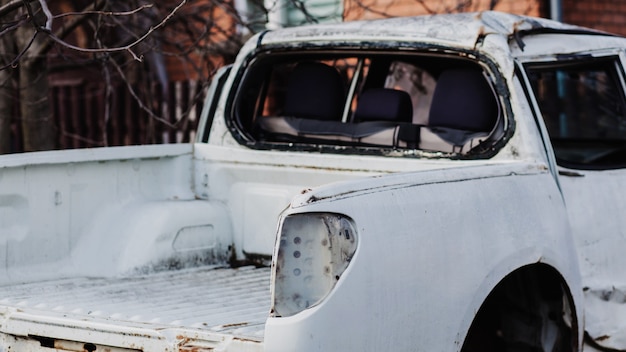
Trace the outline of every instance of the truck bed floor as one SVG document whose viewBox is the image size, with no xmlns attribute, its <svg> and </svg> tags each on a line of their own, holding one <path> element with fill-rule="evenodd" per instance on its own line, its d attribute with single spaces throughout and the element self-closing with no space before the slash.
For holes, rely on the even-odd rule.
<svg viewBox="0 0 626 352">
<path fill-rule="evenodd" d="M 200 329 L 246 337 L 261 340 L 270 304 L 270 268 L 243 267 L 235 269 L 229 268 L 197 268 L 117 278 L 74 278 L 7 286 L 0 286 L 0 305 L 22 309 L 50 311 L 75 316 L 86 316 L 109 321 L 130 322 L 140 324 Z"/>
</svg>

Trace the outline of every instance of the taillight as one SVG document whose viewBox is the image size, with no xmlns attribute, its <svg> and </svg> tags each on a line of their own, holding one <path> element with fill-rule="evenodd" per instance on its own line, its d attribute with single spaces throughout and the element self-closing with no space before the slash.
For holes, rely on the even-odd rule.
<svg viewBox="0 0 626 352">
<path fill-rule="evenodd" d="M 279 230 L 279 240 L 277 252 L 275 256 L 272 274 L 273 280 L 273 316 L 288 317 L 320 303 L 331 291 L 349 264 L 356 250 L 357 244 L 356 231 L 352 220 L 342 215 L 327 213 L 306 213 L 287 216 L 283 220 Z"/>
</svg>

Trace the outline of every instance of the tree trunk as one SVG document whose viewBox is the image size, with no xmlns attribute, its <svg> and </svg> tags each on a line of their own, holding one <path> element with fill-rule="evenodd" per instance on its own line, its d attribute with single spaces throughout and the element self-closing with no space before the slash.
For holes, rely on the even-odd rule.
<svg viewBox="0 0 626 352">
<path fill-rule="evenodd" d="M 49 40 L 44 33 L 37 33 L 33 25 L 29 24 L 20 27 L 16 30 L 15 35 L 17 46 L 20 51 L 29 44 L 30 47 L 19 60 L 19 94 L 23 139 L 23 151 L 35 151 L 56 149 L 57 145 L 57 130 L 53 118 L 49 98 L 48 75 L 46 52 L 40 52 L 45 45 L 45 41 Z M 36 18 L 34 23 L 45 23 L 45 18 Z M 32 7 L 36 7 L 34 2 Z"/>
<path fill-rule="evenodd" d="M 13 116 L 14 106 L 14 88 L 12 84 L 11 69 L 8 69 L 0 71 L 0 154 L 4 154 L 12 152 L 12 141 L 11 124 Z M 0 51 L 2 48 L 0 45 Z"/>
<path fill-rule="evenodd" d="M 31 151 L 50 150 L 56 148 L 57 134 L 56 127 L 53 118 L 48 95 L 48 84 L 46 59 L 45 58 L 25 59 L 20 60 L 20 107 L 22 123 L 24 151 Z"/>
<path fill-rule="evenodd" d="M 15 76 L 16 70 L 9 66 L 16 54 L 12 33 L 6 33 L 0 37 L 0 66 L 7 67 L 0 71 L 0 154 L 4 154 L 13 152 L 14 146 L 13 135 L 11 129 L 15 111 Z M 0 0 L 0 5 L 4 5 L 9 1 L 5 0 Z M 8 22 L 10 18 L 3 19 Z"/>
</svg>

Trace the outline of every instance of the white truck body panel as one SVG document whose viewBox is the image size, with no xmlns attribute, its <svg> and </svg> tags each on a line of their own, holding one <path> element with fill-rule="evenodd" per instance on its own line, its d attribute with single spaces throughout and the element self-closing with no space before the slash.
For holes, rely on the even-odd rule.
<svg viewBox="0 0 626 352">
<path fill-rule="evenodd" d="M 271 350 L 286 351 L 295 346 L 310 346 L 301 340 L 311 336 L 327 343 L 318 349 L 384 349 L 391 341 L 401 350 L 411 350 L 411 336 L 419 331 L 421 338 L 420 348 L 458 350 L 466 336 L 459 333 L 467 331 L 485 297 L 507 273 L 529 263 L 545 263 L 558 268 L 570 282 L 579 282 L 577 268 L 571 266 L 571 258 L 577 254 L 568 239 L 569 225 L 565 222 L 558 223 L 553 220 L 566 218 L 559 208 L 562 201 L 557 188 L 544 188 L 551 176 L 541 165 L 520 163 L 456 169 L 452 172 L 426 172 L 417 180 L 411 173 L 389 177 L 383 182 L 373 179 L 350 183 L 349 191 L 342 187 L 340 195 L 331 187 L 324 187 L 313 193 L 300 196 L 292 205 L 294 211 L 334 210 L 359 208 L 358 214 L 347 212 L 359 226 L 368 230 L 359 237 L 359 248 L 343 281 L 322 304 L 292 317 L 270 318 L 267 323 L 265 343 Z M 394 325 L 394 336 L 378 335 L 363 342 L 345 338 L 345 335 L 357 335 L 359 331 L 374 331 L 380 322 Z M 340 329 L 327 329 L 322 322 L 331 311 L 342 317 Z M 376 290 L 377 296 L 363 295 L 369 285 L 388 286 L 395 290 Z M 517 200 L 497 209 L 492 209 L 491 204 L 502 198 Z M 358 204 L 360 195 L 366 193 L 373 200 L 366 205 Z M 368 319 L 353 313 L 367 307 Z M 383 247 L 390 253 L 369 258 Z M 387 223 L 407 223 L 407 225 L 390 228 Z M 422 320 L 418 316 L 447 317 Z M 472 183 L 471 192 L 464 185 L 466 181 Z M 582 301 L 580 292 L 575 294 L 575 301 Z M 435 270 L 439 273 L 435 278 L 431 274 Z M 286 343 L 285 336 L 294 338 Z M 423 306 L 416 302 L 430 302 Z M 433 256 L 433 250 L 441 255 Z"/>
</svg>

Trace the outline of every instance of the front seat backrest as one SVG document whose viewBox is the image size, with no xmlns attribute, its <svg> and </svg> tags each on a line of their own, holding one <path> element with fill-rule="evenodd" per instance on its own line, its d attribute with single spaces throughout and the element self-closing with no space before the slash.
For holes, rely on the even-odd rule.
<svg viewBox="0 0 626 352">
<path fill-rule="evenodd" d="M 317 62 L 307 62 L 298 64 L 294 69 L 288 79 L 284 112 L 285 115 L 300 118 L 323 120 L 340 120 L 342 115 L 346 95 L 344 85 L 341 77 L 338 71 L 333 67 Z"/>
</svg>

